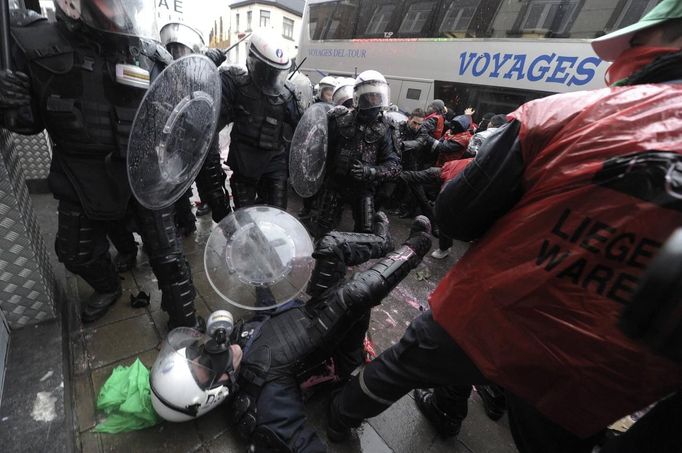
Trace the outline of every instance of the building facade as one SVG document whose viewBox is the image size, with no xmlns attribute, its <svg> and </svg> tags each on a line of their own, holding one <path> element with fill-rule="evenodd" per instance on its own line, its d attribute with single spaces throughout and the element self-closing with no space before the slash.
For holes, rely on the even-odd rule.
<svg viewBox="0 0 682 453">
<path fill-rule="evenodd" d="M 246 1 L 237 1 L 232 3 L 227 17 L 220 17 L 215 20 L 211 44 L 223 48 L 233 45 L 254 31 L 261 29 L 273 30 L 277 34 L 281 36 L 285 44 L 285 48 L 293 58 L 297 54 L 302 15 L 305 4 L 304 0 L 257 1 L 248 0 Z M 228 55 L 228 62 L 235 64 L 245 64 L 247 54 L 246 47 L 246 40 L 232 49 Z"/>
</svg>

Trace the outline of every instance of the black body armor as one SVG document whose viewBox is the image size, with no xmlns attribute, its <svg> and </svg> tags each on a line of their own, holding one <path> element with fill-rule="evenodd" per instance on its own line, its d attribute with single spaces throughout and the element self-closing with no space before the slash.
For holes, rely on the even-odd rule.
<svg viewBox="0 0 682 453">
<path fill-rule="evenodd" d="M 285 130 L 285 123 L 289 123 L 290 127 L 295 128 L 298 118 L 298 110 L 293 92 L 286 88 L 278 97 L 267 96 L 253 83 L 248 73 L 241 66 L 231 66 L 220 73 L 223 84 L 223 114 L 225 123 L 234 122 L 231 134 L 231 149 L 228 158 L 228 164 L 234 172 L 248 178 L 257 179 L 269 170 L 269 166 L 274 157 L 284 153 L 286 149 Z"/>
<path fill-rule="evenodd" d="M 387 133 L 393 135 L 393 128 L 383 115 L 379 115 L 376 121 L 366 125 L 356 121 L 356 111 L 339 106 L 327 113 L 329 120 L 335 122 L 338 136 L 334 138 L 335 145 L 331 155 L 333 159 L 331 164 L 334 169 L 334 174 L 338 176 L 347 176 L 353 163 L 358 160 L 372 166 L 380 164 L 387 160 L 389 156 L 380 154 L 381 148 L 384 144 Z M 395 149 L 391 149 L 390 153 L 396 153 Z"/>
<path fill-rule="evenodd" d="M 50 174 L 50 184 L 57 197 L 80 203 L 89 218 L 103 220 L 121 218 L 124 214 L 130 195 L 125 163 L 129 135 L 136 110 L 145 93 L 144 89 L 116 83 L 116 63 L 130 61 L 129 55 L 136 54 L 139 66 L 151 71 L 155 62 L 146 56 L 156 44 L 133 38 L 118 36 L 99 42 L 92 37 L 67 32 L 60 23 L 33 21 L 26 26 L 12 27 L 12 34 L 19 51 L 15 55 L 15 60 L 25 63 L 31 79 L 36 108 L 34 120 L 46 128 L 54 144 L 53 152 L 57 174 Z M 78 199 L 73 200 L 74 192 Z"/>
</svg>

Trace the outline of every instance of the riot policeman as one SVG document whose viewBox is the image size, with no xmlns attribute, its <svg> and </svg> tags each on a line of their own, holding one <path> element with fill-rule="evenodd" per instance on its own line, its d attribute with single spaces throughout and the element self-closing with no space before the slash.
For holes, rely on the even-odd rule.
<svg viewBox="0 0 682 453">
<path fill-rule="evenodd" d="M 173 60 L 167 51 L 153 39 L 157 34 L 154 5 L 141 0 L 83 0 L 79 2 L 56 0 L 57 23 L 48 23 L 44 18 L 29 12 L 15 13 L 12 30 L 12 57 L 18 72 L 5 71 L 0 74 L 0 102 L 4 114 L 3 125 L 16 132 L 28 134 L 47 129 L 54 144 L 48 184 L 59 203 L 58 230 L 55 247 L 59 259 L 69 270 L 83 278 L 95 290 L 82 307 L 82 322 L 90 322 L 102 317 L 121 294 L 120 282 L 109 254 L 106 234 L 109 221 L 121 221 L 129 208 L 138 225 L 162 294 L 162 308 L 169 314 L 171 326 L 196 326 L 197 320 L 193 303 L 195 291 L 175 228 L 173 207 L 157 211 L 148 210 L 132 200 L 126 169 L 126 155 L 130 130 L 136 111 L 152 76 Z"/>
<path fill-rule="evenodd" d="M 394 177 L 400 172 L 400 159 L 395 148 L 393 127 L 382 111 L 382 107 L 387 107 L 389 103 L 389 86 L 382 74 L 372 69 L 360 74 L 356 79 L 354 87 L 354 109 L 349 109 L 343 106 L 337 106 L 328 113 L 329 147 L 327 159 L 327 177 L 319 201 L 319 211 L 311 223 L 319 229 L 315 233 L 318 237 L 335 228 L 339 221 L 346 202 L 351 203 L 356 232 L 371 232 L 374 213 L 374 196 L 377 184 Z"/>
<path fill-rule="evenodd" d="M 307 291 L 311 299 L 306 302 L 296 300 L 259 313 L 248 320 L 235 323 L 232 331 L 231 315 L 217 312 L 226 327 L 220 333 L 220 323 L 209 320 L 208 333 L 215 332 L 211 340 L 185 329 L 177 329 L 169 334 L 151 372 L 152 401 L 158 414 L 170 421 L 186 421 L 204 414 L 234 391 L 230 405 L 230 417 L 241 433 L 252 441 L 252 451 L 321 452 L 327 450 L 314 431 L 306 423 L 299 383 L 308 370 L 333 355 L 338 378 L 348 378 L 351 370 L 338 369 L 346 339 L 365 334 L 364 314 L 383 299 L 420 261 L 431 245 L 428 220 L 422 216 L 415 219 L 408 238 L 401 247 L 394 251 L 385 214 L 377 213 L 374 234 L 331 232 L 318 242 L 312 255 L 315 261 Z M 266 247 L 255 247 L 255 252 L 248 255 L 249 266 L 241 266 L 234 261 L 235 248 L 228 245 L 241 243 L 239 237 L 249 235 L 250 242 L 257 241 L 253 235 L 254 226 L 240 220 L 244 235 L 237 231 L 225 242 L 228 259 L 218 260 L 246 270 L 252 278 L 255 273 L 251 271 Z M 293 256 L 285 248 L 291 235 L 278 236 L 274 221 L 261 221 L 265 242 L 277 247 L 279 257 Z M 257 304 L 269 304 L 278 291 L 276 282 L 273 286 L 256 288 Z M 382 258 L 370 268 L 345 280 L 347 268 L 374 258 Z M 228 228 L 224 220 L 209 238 L 206 254 Z M 271 269 L 297 269 L 303 257 L 298 257 Z M 296 280 L 289 273 L 281 280 Z M 239 305 L 248 304 L 243 296 Z M 296 229 L 287 227 L 286 234 Z M 234 215 L 245 214 L 243 210 Z"/>
<path fill-rule="evenodd" d="M 250 38 L 246 69 L 236 65 L 230 66 L 221 72 L 222 91 L 221 120 L 219 129 L 230 122 L 234 123 L 231 135 L 230 151 L 227 162 L 233 173 L 230 184 L 236 208 L 253 205 L 258 197 L 259 201 L 285 209 L 287 204 L 287 172 L 286 137 L 296 126 L 301 115 L 295 94 L 297 89 L 287 80 L 291 62 L 280 38 L 268 32 L 258 30 Z"/>
<path fill-rule="evenodd" d="M 333 94 L 334 90 L 338 84 L 338 80 L 332 76 L 326 76 L 321 79 L 319 83 L 319 87 L 316 98 L 315 97 L 315 102 L 324 102 L 329 104 L 333 103 Z"/>
</svg>

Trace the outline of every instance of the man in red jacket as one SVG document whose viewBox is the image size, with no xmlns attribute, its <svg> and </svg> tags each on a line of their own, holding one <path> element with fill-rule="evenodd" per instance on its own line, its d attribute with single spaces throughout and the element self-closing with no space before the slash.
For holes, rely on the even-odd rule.
<svg viewBox="0 0 682 453">
<path fill-rule="evenodd" d="M 682 31 L 682 1 L 664 0 L 638 23 L 592 42 L 599 57 L 614 61 L 606 75 L 611 88 L 552 96 L 525 104 L 507 118 L 511 121 L 495 132 L 466 169 L 445 186 L 436 203 L 436 217 L 442 232 L 453 238 L 476 242 L 440 283 L 430 298 L 431 309 L 413 321 L 400 342 L 380 355 L 337 393 L 331 402 L 328 435 L 338 441 L 363 419 L 375 416 L 414 388 L 437 388 L 427 401 L 434 413 L 456 425 L 461 421 L 451 416 L 446 403 L 459 400 L 446 390 L 491 381 L 510 392 L 510 426 L 520 452 L 590 452 L 605 426 L 682 388 L 682 366 L 628 339 L 618 328 L 618 316 L 631 299 L 639 277 L 666 238 L 682 223 Z"/>
</svg>

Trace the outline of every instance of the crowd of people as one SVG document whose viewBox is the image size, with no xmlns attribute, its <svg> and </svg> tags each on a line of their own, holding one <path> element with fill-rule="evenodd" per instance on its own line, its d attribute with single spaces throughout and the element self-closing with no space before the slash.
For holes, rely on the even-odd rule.
<svg viewBox="0 0 682 453">
<path fill-rule="evenodd" d="M 205 47 L 200 35 L 184 24 L 174 24 L 161 38 L 149 35 L 144 18 L 154 11 L 142 0 L 117 9 L 118 2 L 83 1 L 76 3 L 56 1 L 57 22 L 51 23 L 31 11 L 12 12 L 12 68 L 0 71 L 0 117 L 3 127 L 28 135 L 46 128 L 54 144 L 49 184 L 59 205 L 56 253 L 67 269 L 83 278 L 95 291 L 81 306 L 84 324 L 101 318 L 122 294 L 118 272 L 134 266 L 138 249 L 131 232 L 138 231 L 159 286 L 170 327 L 206 328 L 194 308 L 195 290 L 180 239 L 193 231 L 187 196 L 165 209 L 149 209 L 132 197 L 126 173 L 128 134 L 147 82 L 181 56 L 200 52 L 220 68 L 221 106 L 217 131 L 232 123 L 228 162 L 221 162 L 215 135 L 196 182 L 203 209 L 217 224 L 233 210 L 262 204 L 287 210 L 290 139 L 311 102 L 326 104 L 326 170 L 317 193 L 305 199 L 299 215 L 316 241 L 317 267 L 309 291 L 312 302 L 259 317 L 237 333 L 238 359 L 219 361 L 220 386 L 234 383 L 233 418 L 258 451 L 318 452 L 327 448 L 306 424 L 295 376 L 301 365 L 321 356 L 335 358 L 338 387 L 330 400 L 327 437 L 339 443 L 365 419 L 377 415 L 413 389 L 419 409 L 443 437 L 459 433 L 473 384 L 478 386 L 491 418 L 498 418 L 507 407 L 513 436 L 520 452 L 577 452 L 682 451 L 678 428 L 682 379 L 680 327 L 650 314 L 639 322 L 644 332 L 654 332 L 659 340 L 654 346 L 626 336 L 618 325 L 624 307 L 635 302 L 636 281 L 679 223 L 682 86 L 682 3 L 664 0 L 636 24 L 594 40 L 595 53 L 611 63 L 605 89 L 552 96 L 524 104 L 513 112 L 452 112 L 441 99 L 399 117 L 390 102 L 389 84 L 382 74 L 369 68 L 353 79 L 323 77 L 313 99 L 306 99 L 306 88 L 291 82 L 292 61 L 275 35 L 258 31 L 250 37 L 246 66 L 224 64 L 225 54 Z M 363 345 L 372 309 L 421 259 L 430 247 L 429 234 L 439 239 L 431 257 L 445 259 L 455 239 L 473 243 L 428 299 L 432 308 L 412 321 L 401 340 L 364 367 Z M 603 432 L 612 421 L 659 401 L 658 405 L 623 436 L 608 441 Z M 380 211 L 415 220 L 407 240 L 396 252 L 387 233 L 388 218 Z M 372 269 L 345 280 L 346 267 L 384 256 Z M 353 232 L 338 233 L 344 206 L 352 207 Z M 120 252 L 116 263 L 109 254 L 110 241 Z M 168 403 L 169 410 L 187 413 L 187 408 Z M 227 191 L 224 163 L 232 172 Z M 165 405 L 174 395 L 157 396 Z"/>
</svg>

